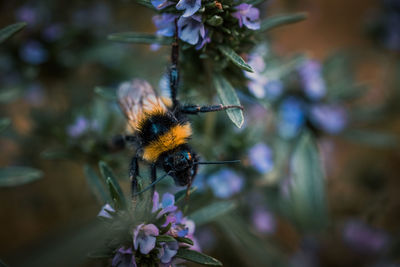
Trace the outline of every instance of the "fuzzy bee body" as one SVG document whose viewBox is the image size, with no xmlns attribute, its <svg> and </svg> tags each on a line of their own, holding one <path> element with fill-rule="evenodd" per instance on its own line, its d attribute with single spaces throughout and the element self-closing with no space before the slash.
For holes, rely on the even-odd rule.
<svg viewBox="0 0 400 267">
<path fill-rule="evenodd" d="M 172 176 L 177 186 L 188 186 L 189 189 L 196 175 L 199 164 L 208 164 L 205 162 L 199 162 L 199 158 L 188 144 L 192 134 L 191 126 L 186 115 L 225 110 L 231 108 L 235 108 L 244 109 L 240 106 L 233 105 L 231 106 L 213 105 L 209 106 L 189 105 L 181 105 L 177 98 L 177 92 L 179 85 L 178 59 L 179 51 L 177 32 L 177 23 L 175 20 L 175 42 L 172 43 L 171 64 L 168 71 L 169 89 L 169 97 L 158 96 L 149 83 L 140 79 L 135 79 L 129 82 L 123 83 L 119 88 L 117 93 L 120 106 L 127 119 L 127 129 L 130 134 L 126 141 L 134 142 L 136 146 L 136 154 L 132 159 L 130 169 L 130 177 L 132 181 L 132 195 L 135 196 L 137 192 L 137 180 L 136 178 L 139 174 L 139 167 L 138 160 L 143 160 L 150 164 L 151 170 L 150 169 L 153 192 L 157 177 L 157 168 L 161 168 L 165 171 L 166 175 Z"/>
</svg>

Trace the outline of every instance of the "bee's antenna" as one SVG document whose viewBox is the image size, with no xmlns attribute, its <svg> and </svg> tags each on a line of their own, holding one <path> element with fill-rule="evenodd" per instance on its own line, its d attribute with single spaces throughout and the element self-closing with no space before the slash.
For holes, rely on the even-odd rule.
<svg viewBox="0 0 400 267">
<path fill-rule="evenodd" d="M 217 161 L 201 162 L 194 162 L 193 164 L 205 165 L 210 164 L 224 164 L 235 163 L 239 163 L 242 161 L 238 160 L 234 160 L 230 161 Z"/>
<path fill-rule="evenodd" d="M 145 192 L 152 188 L 152 187 L 158 183 L 172 173 L 172 171 L 171 171 L 167 173 L 162 176 L 152 183 L 142 190 L 138 192 L 134 193 L 133 197 L 134 196 L 136 196 Z"/>
</svg>

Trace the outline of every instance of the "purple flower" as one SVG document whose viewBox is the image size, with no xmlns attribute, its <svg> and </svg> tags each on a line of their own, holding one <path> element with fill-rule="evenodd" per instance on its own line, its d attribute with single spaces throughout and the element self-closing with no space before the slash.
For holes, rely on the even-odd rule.
<svg viewBox="0 0 400 267">
<path fill-rule="evenodd" d="M 156 236 L 160 235 L 159 234 L 159 231 L 157 227 L 153 224 L 141 224 L 135 228 L 133 232 L 133 239 L 134 249 L 137 250 L 140 246 L 140 252 L 143 254 L 147 254 L 153 249 L 154 249 L 156 242 Z"/>
<path fill-rule="evenodd" d="M 277 80 L 272 80 L 268 81 L 266 85 L 264 87 L 267 98 L 268 98 L 271 100 L 276 100 L 282 93 L 284 88 L 282 87 L 284 86 L 282 82 L 281 81 L 276 79 Z"/>
<path fill-rule="evenodd" d="M 252 221 L 254 226 L 257 231 L 261 233 L 270 234 L 274 232 L 276 228 L 276 222 L 275 218 L 273 214 L 264 208 L 258 207 L 253 211 L 252 216 Z"/>
<path fill-rule="evenodd" d="M 190 17 L 180 17 L 178 21 L 179 33 L 179 38 L 186 42 L 190 44 L 195 45 L 199 42 L 200 38 L 204 39 L 205 37 L 205 29 L 204 25 L 201 20 L 201 18 L 198 14 Z"/>
<path fill-rule="evenodd" d="M 51 42 L 55 41 L 61 38 L 64 33 L 64 29 L 63 28 L 60 24 L 52 24 L 43 30 L 42 35 L 45 40 Z"/>
<path fill-rule="evenodd" d="M 382 251 L 388 244 L 388 238 L 387 234 L 380 230 L 375 229 L 360 221 L 353 220 L 346 223 L 344 227 L 343 236 L 344 241 L 351 247 L 356 250 L 362 253 L 377 253 Z"/>
<path fill-rule="evenodd" d="M 263 143 L 259 143 L 255 145 L 249 150 L 248 156 L 249 155 L 250 164 L 258 171 L 263 174 L 270 172 L 273 168 L 274 164 L 273 163 L 272 151 L 271 150 L 268 146 Z"/>
<path fill-rule="evenodd" d="M 33 83 L 28 87 L 26 92 L 25 94 L 25 98 L 31 105 L 35 106 L 39 106 L 44 103 L 45 97 L 45 93 L 44 89 L 42 85 L 38 83 Z"/>
<path fill-rule="evenodd" d="M 158 10 L 160 10 L 164 8 L 173 4 L 173 2 L 166 0 L 151 0 L 151 4 Z"/>
<path fill-rule="evenodd" d="M 176 255 L 179 248 L 179 246 L 178 242 L 175 241 L 171 242 L 160 242 L 161 248 L 158 248 L 158 258 L 160 259 L 161 263 L 166 264 L 171 262 L 173 257 Z"/>
<path fill-rule="evenodd" d="M 260 27 L 259 14 L 259 10 L 251 5 L 249 4 L 243 3 L 236 7 L 237 12 L 233 13 L 232 16 L 238 19 L 239 23 L 239 26 L 242 28 L 243 24 L 248 28 L 252 30 L 258 30 Z"/>
<path fill-rule="evenodd" d="M 310 118 L 313 123 L 319 128 L 330 134 L 337 134 L 343 130 L 347 123 L 347 112 L 342 106 L 336 105 L 319 104 L 311 107 L 310 112 Z"/>
<path fill-rule="evenodd" d="M 37 9 L 26 5 L 21 7 L 16 11 L 15 15 L 18 21 L 22 21 L 27 23 L 28 27 L 32 27 L 36 25 L 39 21 L 39 14 Z"/>
<path fill-rule="evenodd" d="M 195 50 L 199 50 L 204 47 L 204 45 L 211 42 L 211 38 L 208 35 L 208 31 L 206 28 L 205 32 L 205 36 L 200 38 L 200 41 L 199 39 L 198 43 L 195 48 L 197 49 Z"/>
<path fill-rule="evenodd" d="M 303 103 L 298 99 L 294 97 L 287 97 L 282 103 L 279 108 L 279 114 L 278 131 L 280 135 L 284 138 L 288 138 L 289 139 L 297 136 L 301 129 L 305 123 L 305 116 L 304 112 Z"/>
<path fill-rule="evenodd" d="M 22 60 L 30 64 L 37 65 L 44 63 L 48 58 L 48 53 L 47 51 L 40 42 L 33 40 L 31 40 L 22 45 L 20 49 L 20 53 L 19 53 Z"/>
<path fill-rule="evenodd" d="M 173 195 L 169 193 L 165 193 L 163 196 L 162 201 L 163 202 L 159 203 L 159 196 L 158 192 L 155 192 L 153 198 L 153 204 L 152 211 L 153 213 L 158 211 L 159 210 L 160 210 L 157 216 L 157 218 L 158 218 L 165 214 L 173 212 L 177 210 L 177 206 L 173 205 L 175 204 L 175 200 L 174 195 Z"/>
<path fill-rule="evenodd" d="M 170 37 L 174 36 L 175 30 L 175 24 L 174 22 L 177 17 L 177 16 L 172 14 L 166 13 L 164 13 L 160 15 L 153 16 L 153 22 L 157 29 L 156 34 L 159 35 Z"/>
<path fill-rule="evenodd" d="M 185 11 L 182 15 L 182 17 L 189 17 L 191 16 L 199 10 L 201 6 L 201 0 L 180 0 L 176 6 L 176 9 L 181 10 L 185 10 Z"/>
<path fill-rule="evenodd" d="M 243 185 L 243 178 L 233 171 L 229 169 L 224 169 L 210 176 L 207 181 L 208 184 L 211 188 L 215 196 L 219 198 L 228 198 L 237 193 L 242 189 Z"/>
<path fill-rule="evenodd" d="M 115 267 L 135 267 L 137 266 L 135 260 L 135 258 L 132 251 L 132 248 L 124 249 L 126 248 L 122 247 L 120 248 L 119 248 L 112 261 L 112 266 Z"/>
<path fill-rule="evenodd" d="M 312 60 L 307 60 L 301 65 L 300 65 L 298 70 L 304 90 L 307 96 L 312 100 L 318 100 L 322 98 L 326 92 L 326 87 L 325 82 L 322 75 L 321 65 L 319 62 Z"/>
<path fill-rule="evenodd" d="M 86 118 L 82 116 L 78 116 L 75 121 L 72 125 L 68 126 L 67 131 L 69 136 L 72 137 L 76 137 L 74 138 L 81 136 L 88 128 L 90 123 L 89 122 Z"/>
<path fill-rule="evenodd" d="M 101 210 L 98 214 L 97 216 L 100 217 L 111 219 L 112 219 L 112 216 L 114 212 L 115 214 L 115 210 L 116 209 L 112 208 L 112 206 L 107 203 L 107 204 L 104 205 Z"/>
</svg>

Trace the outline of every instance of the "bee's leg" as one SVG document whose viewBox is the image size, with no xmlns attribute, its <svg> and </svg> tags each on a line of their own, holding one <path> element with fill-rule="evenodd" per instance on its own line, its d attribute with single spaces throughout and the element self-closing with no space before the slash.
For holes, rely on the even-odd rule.
<svg viewBox="0 0 400 267">
<path fill-rule="evenodd" d="M 139 170 L 138 157 L 136 156 L 135 155 L 132 159 L 130 164 L 129 175 L 131 182 L 131 192 L 132 198 L 135 202 L 136 198 L 136 194 L 138 190 L 138 185 L 137 176 L 139 176 Z"/>
<path fill-rule="evenodd" d="M 124 135 L 120 134 L 112 137 L 111 141 L 108 144 L 108 149 L 112 152 L 116 152 L 122 150 L 126 147 L 127 143 L 133 143 L 136 141 L 136 137 L 132 135 Z"/>
<path fill-rule="evenodd" d="M 170 93 L 173 104 L 173 109 L 175 109 L 179 104 L 178 100 L 177 99 L 177 94 L 179 83 L 179 68 L 178 70 L 179 53 L 178 32 L 177 19 L 175 19 L 175 27 L 174 42 L 172 43 L 171 56 L 171 65 L 169 69 L 169 73 Z"/>
<path fill-rule="evenodd" d="M 213 112 L 220 111 L 228 109 L 235 108 L 243 110 L 243 106 L 233 105 L 224 106 L 221 104 L 219 105 L 202 106 L 196 105 L 188 105 L 182 106 L 181 111 L 182 113 L 191 114 L 196 114 L 200 113 Z"/>
<path fill-rule="evenodd" d="M 157 171 L 156 164 L 151 164 L 150 166 L 151 182 L 152 183 L 154 183 L 156 181 L 157 177 Z M 151 194 L 152 198 L 153 198 L 155 190 L 155 185 L 153 185 L 151 190 Z"/>
<path fill-rule="evenodd" d="M 187 186 L 186 195 L 185 199 L 188 201 L 189 199 L 191 186 L 197 174 L 198 170 L 198 164 L 194 164 L 192 168 L 192 172 L 190 181 Z M 199 156 L 195 153 L 193 153 L 194 162 L 198 162 L 199 160 Z"/>
</svg>

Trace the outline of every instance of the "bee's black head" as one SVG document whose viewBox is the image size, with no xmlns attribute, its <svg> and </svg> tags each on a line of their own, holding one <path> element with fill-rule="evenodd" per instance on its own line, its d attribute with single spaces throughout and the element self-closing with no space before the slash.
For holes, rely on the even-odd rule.
<svg viewBox="0 0 400 267">
<path fill-rule="evenodd" d="M 173 177 L 176 185 L 181 186 L 186 186 L 192 182 L 197 172 L 197 164 L 193 163 L 197 161 L 197 156 L 193 153 L 189 147 L 183 146 L 167 154 L 163 158 L 163 163 L 162 161 L 163 167 L 165 172 L 169 172 L 171 177 Z"/>
</svg>

